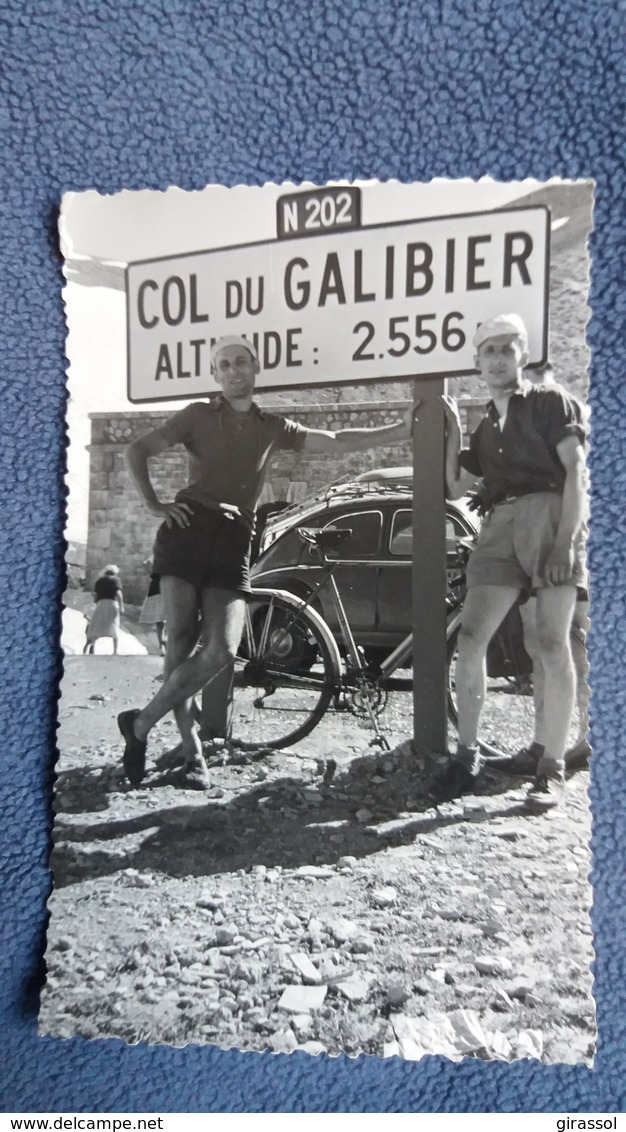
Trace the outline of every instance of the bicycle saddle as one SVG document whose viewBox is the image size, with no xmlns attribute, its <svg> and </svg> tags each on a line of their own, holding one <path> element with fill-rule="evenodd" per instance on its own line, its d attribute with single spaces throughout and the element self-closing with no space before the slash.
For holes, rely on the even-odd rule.
<svg viewBox="0 0 626 1132">
<path fill-rule="evenodd" d="M 298 535 L 302 542 L 310 546 L 315 546 L 321 549 L 326 549 L 335 548 L 339 546 L 352 536 L 353 532 L 351 528 L 328 528 L 322 529 L 316 528 L 298 527 L 297 530 Z"/>
</svg>

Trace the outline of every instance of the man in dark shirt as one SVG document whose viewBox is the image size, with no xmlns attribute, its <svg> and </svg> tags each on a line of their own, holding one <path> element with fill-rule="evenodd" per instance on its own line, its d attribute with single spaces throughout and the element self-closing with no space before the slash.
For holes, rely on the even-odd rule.
<svg viewBox="0 0 626 1132">
<path fill-rule="evenodd" d="M 150 512 L 164 520 L 156 536 L 153 570 L 160 575 L 168 632 L 163 685 L 145 708 L 124 711 L 117 718 L 125 743 L 124 768 L 131 785 L 139 785 L 144 776 L 147 739 L 153 726 L 173 709 L 181 738 L 183 765 L 178 777 L 178 784 L 203 790 L 210 786 L 193 709 L 193 696 L 209 684 L 212 690 L 211 716 L 217 738 L 225 730 L 230 669 L 244 628 L 245 595 L 249 590 L 249 555 L 254 515 L 272 452 L 278 448 L 319 453 L 364 451 L 410 439 L 413 409 L 399 423 L 381 428 L 348 429 L 335 432 L 308 429 L 293 421 L 260 409 L 253 401 L 255 380 L 260 368 L 254 348 L 244 337 L 221 337 L 211 351 L 212 370 L 222 393 L 210 403 L 195 402 L 128 447 L 127 465 L 136 486 Z M 189 484 L 170 502 L 159 501 L 150 478 L 147 461 L 178 442 L 185 445 L 189 456 Z M 202 646 L 195 651 L 202 621 Z"/>
<path fill-rule="evenodd" d="M 585 585 L 583 524 L 585 509 L 584 423 L 580 405 L 559 386 L 534 388 L 521 375 L 528 358 L 526 329 L 518 315 L 502 315 L 480 324 L 474 339 L 475 363 L 492 396 L 485 415 L 470 439 L 469 449 L 461 450 L 461 427 L 455 403 L 447 402 L 446 474 L 449 498 L 458 498 L 481 478 L 481 495 L 488 512 L 467 570 L 468 591 L 464 607 L 456 672 L 459 725 L 458 750 L 432 778 L 431 795 L 438 800 L 455 797 L 471 789 L 481 766 L 477 740 L 479 718 L 485 696 L 485 661 L 488 642 L 521 592 L 536 594 L 538 643 L 545 678 L 545 747 L 526 805 L 536 813 L 559 806 L 564 794 L 564 750 L 573 708 L 575 682 L 569 636 L 578 586 Z"/>
<path fill-rule="evenodd" d="M 536 597 L 531 595 L 526 601 L 522 599 L 519 610 L 523 628 L 524 646 L 533 663 L 532 684 L 534 707 L 534 731 L 532 743 L 514 754 L 490 760 L 490 767 L 529 779 L 536 775 L 538 763 L 545 751 L 544 734 L 545 728 L 544 675 L 536 628 Z M 588 664 L 586 642 L 590 625 L 588 616 L 589 599 L 586 587 L 577 587 L 577 597 L 570 632 L 570 641 L 575 672 L 576 690 L 575 698 L 578 711 L 578 733 L 575 745 L 565 752 L 565 766 L 568 771 L 587 767 L 591 752 L 587 737 L 589 718 L 589 705 Z M 554 388 L 557 384 L 552 363 L 548 360 L 541 366 L 527 372 L 528 379 L 535 388 L 543 387 Z M 588 419 L 588 410 L 583 406 L 583 421 Z M 563 386 L 559 385 L 561 391 L 566 392 Z"/>
</svg>

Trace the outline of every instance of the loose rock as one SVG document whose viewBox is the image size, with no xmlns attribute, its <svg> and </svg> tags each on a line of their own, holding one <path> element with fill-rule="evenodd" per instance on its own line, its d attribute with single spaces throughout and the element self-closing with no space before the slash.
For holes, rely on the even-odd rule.
<svg viewBox="0 0 626 1132">
<path fill-rule="evenodd" d="M 371 937 L 364 935 L 360 935 L 350 941 L 350 947 L 351 951 L 357 954 L 365 954 L 375 950 L 375 944 Z"/>
<path fill-rule="evenodd" d="M 312 1055 L 318 1055 L 326 1052 L 326 1048 L 320 1041 L 309 1040 L 298 1046 L 297 1048 Z"/>
<path fill-rule="evenodd" d="M 402 983 L 395 983 L 388 986 L 385 991 L 387 1002 L 391 1007 L 397 1008 L 403 1006 L 410 997 L 410 992 Z"/>
<path fill-rule="evenodd" d="M 509 974 L 513 969 L 513 965 L 510 960 L 502 956 L 493 956 L 491 957 L 477 957 L 474 961 L 474 965 L 479 973 L 487 975 L 492 975 L 496 976 Z"/>
<path fill-rule="evenodd" d="M 298 1043 L 296 1037 L 291 1029 L 274 1032 L 268 1040 L 268 1045 L 276 1052 L 291 1053 L 297 1047 Z"/>
<path fill-rule="evenodd" d="M 307 1013 L 320 1009 L 326 996 L 328 987 L 324 986 L 291 986 L 285 988 L 278 1003 L 278 1008 L 296 1015 Z"/>
<path fill-rule="evenodd" d="M 336 980 L 330 984 L 331 988 L 335 990 L 349 1001 L 353 1003 L 363 1002 L 368 998 L 372 987 L 376 980 L 376 976 L 370 973 L 364 973 L 362 974 L 355 974 L 346 979 Z"/>
<path fill-rule="evenodd" d="M 319 972 L 309 958 L 305 953 L 292 953 L 289 957 L 293 965 L 296 969 L 300 973 L 305 984 L 315 984 L 319 982 L 320 978 Z"/>
<path fill-rule="evenodd" d="M 385 886 L 373 890 L 370 897 L 371 901 L 376 907 L 383 908 L 389 907 L 395 904 L 398 898 L 397 890 L 391 886 Z"/>
<path fill-rule="evenodd" d="M 532 1058 L 541 1060 L 543 1052 L 543 1036 L 541 1031 L 528 1029 L 520 1032 L 514 1045 L 515 1053 L 518 1058 Z"/>
<path fill-rule="evenodd" d="M 218 928 L 216 934 L 216 941 L 219 946 L 229 945 L 236 939 L 239 933 L 237 928 L 233 925 L 229 926 L 223 926 Z"/>
<path fill-rule="evenodd" d="M 496 992 L 494 1000 L 492 1004 L 493 1009 L 502 1013 L 510 1012 L 515 1009 L 513 1001 L 506 991 L 500 988 Z"/>
<path fill-rule="evenodd" d="M 374 815 L 373 816 L 373 812 L 365 807 L 364 807 L 355 812 L 355 817 L 358 823 L 364 824 L 370 821 Z"/>
<path fill-rule="evenodd" d="M 294 876 L 310 879 L 331 879 L 334 875 L 332 868 L 317 866 L 301 866 L 295 870 Z"/>
<path fill-rule="evenodd" d="M 336 919 L 328 920 L 326 924 L 328 930 L 335 940 L 339 943 L 346 943 L 355 936 L 358 931 L 358 923 L 348 920 L 342 917 Z"/>
</svg>

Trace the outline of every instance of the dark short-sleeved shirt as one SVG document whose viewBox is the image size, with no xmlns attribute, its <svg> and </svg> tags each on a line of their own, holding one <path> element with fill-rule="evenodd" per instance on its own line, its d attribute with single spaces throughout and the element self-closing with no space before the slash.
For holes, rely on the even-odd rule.
<svg viewBox="0 0 626 1132">
<path fill-rule="evenodd" d="M 115 599 L 117 594 L 121 592 L 121 583 L 118 575 L 104 575 L 96 580 L 94 587 L 94 594 L 97 601 L 105 599 Z"/>
<path fill-rule="evenodd" d="M 526 383 L 509 398 L 505 421 L 502 429 L 493 400 L 489 402 L 485 415 L 470 437 L 469 447 L 461 451 L 459 459 L 461 466 L 472 474 L 483 479 L 481 490 L 486 502 L 492 504 L 508 497 L 546 491 L 562 492 L 566 474 L 557 452 L 557 445 L 568 436 L 576 436 L 584 445 L 586 434 L 583 409 L 579 402 L 559 386 L 534 387 Z"/>
<path fill-rule="evenodd" d="M 243 414 L 236 412 L 221 395 L 210 402 L 195 402 L 171 417 L 159 430 L 169 444 L 183 443 L 189 455 L 189 484 L 177 494 L 177 499 L 201 504 L 216 509 L 221 503 L 238 507 L 247 523 L 252 527 L 255 509 L 263 486 L 270 457 L 274 450 L 281 449 L 300 451 L 303 446 L 308 430 L 300 424 L 282 416 L 263 410 L 253 403 L 249 411 Z"/>
</svg>

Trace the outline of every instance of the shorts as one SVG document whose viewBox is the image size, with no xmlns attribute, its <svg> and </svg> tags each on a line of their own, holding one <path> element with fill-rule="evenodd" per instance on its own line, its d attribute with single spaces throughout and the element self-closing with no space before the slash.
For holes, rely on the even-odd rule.
<svg viewBox="0 0 626 1132">
<path fill-rule="evenodd" d="M 155 574 L 178 577 L 188 582 L 197 589 L 213 588 L 230 590 L 241 593 L 250 593 L 249 568 L 251 535 L 246 525 L 223 512 L 207 508 L 194 501 L 188 527 L 181 528 L 175 523 L 170 527 L 164 522 L 157 532 L 154 548 L 153 570 Z"/>
<path fill-rule="evenodd" d="M 470 557 L 467 570 L 467 586 L 485 585 L 512 586 L 531 595 L 546 585 L 543 576 L 546 560 L 553 547 L 561 512 L 562 496 L 556 493 L 540 492 L 523 496 L 495 505 L 482 524 L 477 545 Z M 585 554 L 585 533 L 583 529 L 577 534 L 574 544 L 574 567 L 572 576 L 563 584 L 586 588 L 587 576 Z"/>
</svg>

